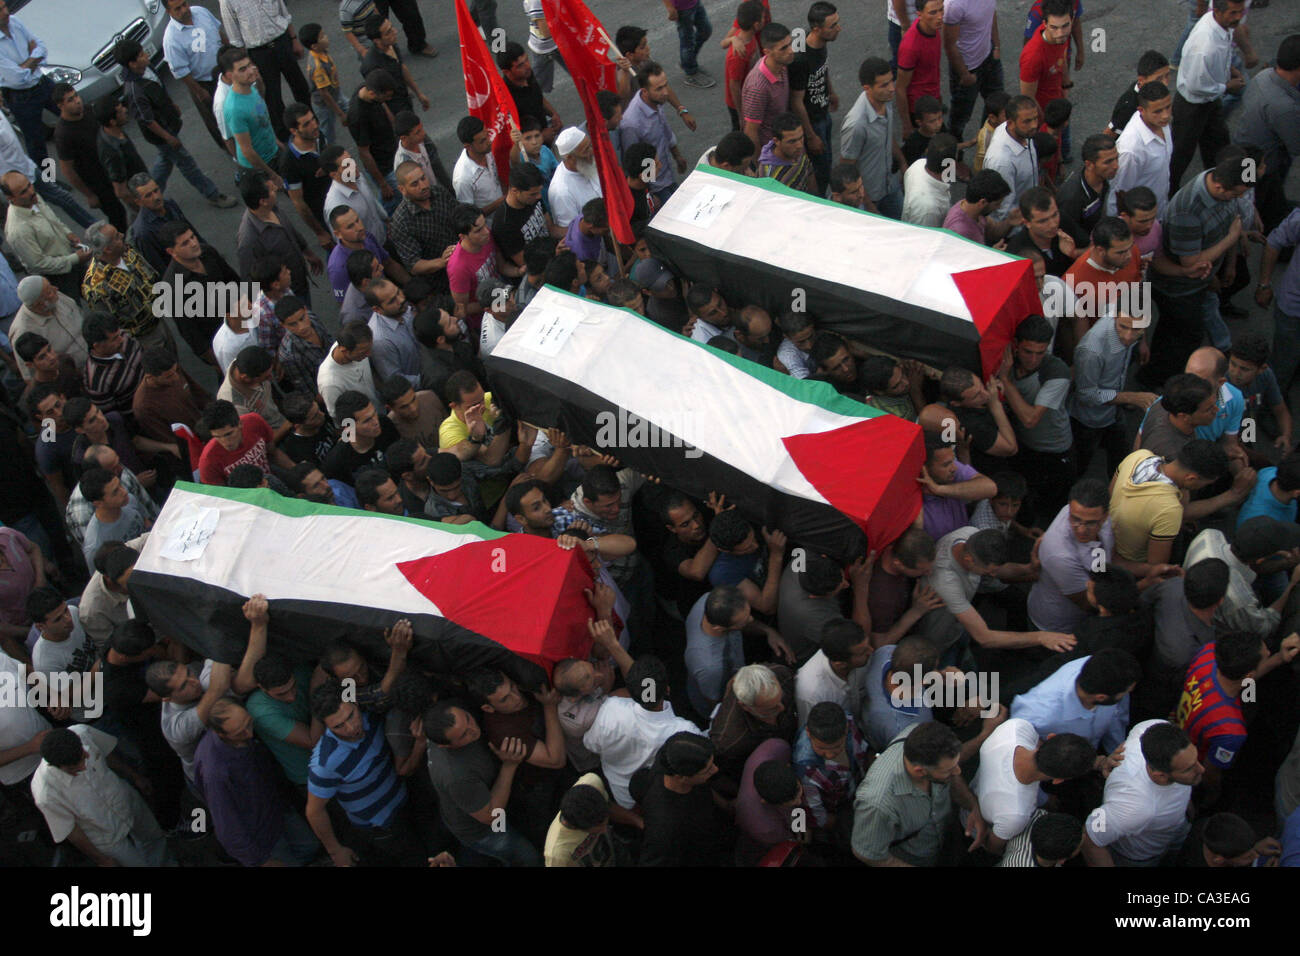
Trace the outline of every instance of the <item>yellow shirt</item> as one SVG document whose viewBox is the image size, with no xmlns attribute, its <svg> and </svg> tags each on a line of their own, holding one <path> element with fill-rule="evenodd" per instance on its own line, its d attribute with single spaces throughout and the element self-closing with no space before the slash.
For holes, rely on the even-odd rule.
<svg viewBox="0 0 1300 956">
<path fill-rule="evenodd" d="M 615 862 L 608 831 L 595 837 L 586 830 L 572 829 L 563 825 L 558 813 L 550 825 L 544 844 L 544 864 L 548 867 L 598 867 L 613 866 Z M 598 774 L 588 773 L 581 777 L 574 786 L 585 785 L 595 787 L 608 801 L 609 796 L 605 786 Z"/>
<path fill-rule="evenodd" d="M 996 127 L 990 127 L 987 122 L 980 128 L 977 135 L 975 160 L 972 169 L 973 172 L 980 172 L 983 168 L 988 144 Z"/>
<path fill-rule="evenodd" d="M 459 444 L 469 438 L 469 429 L 465 422 L 453 413 L 443 420 L 439 428 L 439 447 L 444 450 Z M 484 393 L 484 410 L 483 419 L 488 428 L 492 427 L 495 421 L 495 416 L 492 410 L 492 393 Z"/>
<path fill-rule="evenodd" d="M 314 90 L 336 90 L 339 86 L 338 70 L 332 58 L 327 54 L 320 54 L 314 51 L 308 51 L 311 59 L 310 76 Z"/>
<path fill-rule="evenodd" d="M 1183 508 L 1180 488 L 1158 477 L 1135 484 L 1133 477 L 1135 469 L 1148 459 L 1160 457 L 1148 450 L 1140 449 L 1126 457 L 1118 468 L 1110 505 L 1110 519 L 1114 533 L 1116 554 L 1124 559 L 1136 562 L 1146 562 L 1150 538 L 1173 540 L 1178 535 L 1182 524 Z"/>
</svg>

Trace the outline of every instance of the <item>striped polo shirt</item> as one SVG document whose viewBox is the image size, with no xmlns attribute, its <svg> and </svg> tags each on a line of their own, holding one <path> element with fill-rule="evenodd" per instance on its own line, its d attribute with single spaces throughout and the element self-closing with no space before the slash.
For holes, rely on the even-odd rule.
<svg viewBox="0 0 1300 956">
<path fill-rule="evenodd" d="M 308 792 L 324 800 L 337 797 L 350 822 L 360 827 L 379 827 L 387 825 L 406 799 L 407 794 L 402 781 L 396 773 L 390 751 L 385 739 L 383 722 L 363 713 L 364 736 L 355 742 L 341 740 L 327 729 L 314 748 L 308 767 Z"/>
<path fill-rule="evenodd" d="M 1247 737 L 1239 698 L 1226 695 L 1219 684 L 1215 659 L 1215 642 L 1205 645 L 1193 659 L 1187 672 L 1177 710 L 1177 721 L 1197 747 L 1199 760 L 1222 770 L 1230 768 Z"/>
</svg>

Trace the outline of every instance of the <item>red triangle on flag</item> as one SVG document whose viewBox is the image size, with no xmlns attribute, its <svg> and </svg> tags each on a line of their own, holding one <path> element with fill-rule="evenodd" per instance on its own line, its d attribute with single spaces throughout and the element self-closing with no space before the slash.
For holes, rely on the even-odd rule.
<svg viewBox="0 0 1300 956">
<path fill-rule="evenodd" d="M 1005 349 L 1011 342 L 1015 328 L 1024 318 L 1043 312 L 1033 275 L 1032 263 L 1026 259 L 1013 259 L 997 265 L 953 273 L 952 278 L 962 296 L 980 336 L 980 354 L 984 378 L 993 375 L 999 367 Z"/>
<path fill-rule="evenodd" d="M 560 550 L 553 540 L 525 534 L 511 534 L 491 540 L 475 540 L 449 551 L 412 561 L 398 562 L 398 569 L 420 593 L 435 603 L 444 618 L 495 641 L 548 670 L 555 662 L 571 656 L 585 659 L 591 650 L 587 623 L 594 615 L 583 593 L 595 580 L 581 549 Z"/>
<path fill-rule="evenodd" d="M 924 461 L 924 444 L 921 429 L 915 424 L 887 413 L 826 432 L 789 436 L 782 440 L 797 468 L 830 504 L 855 522 L 866 533 L 870 547 L 878 551 L 901 535 L 915 518 L 921 506 L 921 493 L 916 480 Z"/>
</svg>

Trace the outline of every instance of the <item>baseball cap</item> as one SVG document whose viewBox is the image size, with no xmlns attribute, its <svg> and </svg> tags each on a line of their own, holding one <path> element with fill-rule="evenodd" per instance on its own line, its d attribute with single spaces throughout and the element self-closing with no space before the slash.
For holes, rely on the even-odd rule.
<svg viewBox="0 0 1300 956">
<path fill-rule="evenodd" d="M 665 290 L 674 277 L 668 267 L 654 257 L 637 261 L 630 273 L 630 278 L 644 289 L 654 293 L 661 292 Z"/>
<path fill-rule="evenodd" d="M 1284 522 L 1268 516 L 1258 516 L 1242 523 L 1237 529 L 1233 541 L 1234 552 L 1244 561 L 1252 562 L 1269 556 L 1278 552 L 1300 547 L 1300 527 L 1292 522 Z"/>
</svg>

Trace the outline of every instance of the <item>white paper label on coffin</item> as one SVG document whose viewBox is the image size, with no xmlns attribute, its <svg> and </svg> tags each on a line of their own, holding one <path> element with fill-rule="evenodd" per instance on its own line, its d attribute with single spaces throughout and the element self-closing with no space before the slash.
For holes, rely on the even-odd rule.
<svg viewBox="0 0 1300 956">
<path fill-rule="evenodd" d="M 218 526 L 219 514 L 217 509 L 190 504 L 182 513 L 178 521 L 169 529 L 160 553 L 162 557 L 174 560 L 187 562 L 196 560 L 202 556 Z"/>
</svg>

